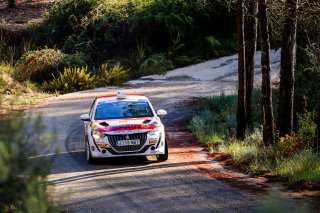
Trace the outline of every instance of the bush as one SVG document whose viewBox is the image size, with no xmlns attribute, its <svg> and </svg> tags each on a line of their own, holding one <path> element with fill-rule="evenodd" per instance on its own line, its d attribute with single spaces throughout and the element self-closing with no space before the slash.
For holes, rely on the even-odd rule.
<svg viewBox="0 0 320 213">
<path fill-rule="evenodd" d="M 0 212 L 25 212 L 29 213 L 34 212 L 58 212 L 52 206 L 46 194 L 46 187 L 48 184 L 46 178 L 50 170 L 50 164 L 49 159 L 36 157 L 33 159 L 29 157 L 37 156 L 37 150 L 45 148 L 51 137 L 44 133 L 43 134 L 44 128 L 39 117 L 34 120 L 23 119 L 24 115 L 20 113 L 15 113 L 5 118 L 0 117 L 0 201 Z"/>
<path fill-rule="evenodd" d="M 53 75 L 53 80 L 48 82 L 44 82 L 42 86 L 46 91 L 53 92 L 59 92 L 63 94 L 65 93 L 74 92 L 82 90 L 90 89 L 94 88 L 94 76 L 91 76 L 91 74 L 87 73 L 87 68 L 81 67 L 83 68 L 65 68 L 63 73 L 59 73 L 57 77 Z"/>
<path fill-rule="evenodd" d="M 223 152 L 231 155 L 233 160 L 240 162 L 248 162 L 248 163 L 254 160 L 258 155 L 259 149 L 257 145 L 256 144 L 252 144 L 245 141 L 243 141 L 231 140 L 231 141 L 227 143 L 220 146 L 219 148 L 219 152 Z"/>
<path fill-rule="evenodd" d="M 236 124 L 236 115 L 235 117 L 236 109 L 237 97 L 234 95 L 226 95 L 222 94 L 218 96 L 209 97 L 200 99 L 200 104 L 202 109 L 191 121 L 189 127 L 193 132 L 200 131 L 204 132 L 204 134 L 210 134 L 214 133 L 221 136 L 226 139 L 232 137 L 235 132 Z"/>
<path fill-rule="evenodd" d="M 305 50 L 306 54 L 306 60 L 302 64 L 304 65 L 298 65 L 295 74 L 295 105 L 294 107 L 298 113 L 303 113 L 306 111 L 313 111 L 319 107 L 319 101 L 318 101 L 320 94 L 320 48 L 319 42 L 316 44 L 312 44 L 307 46 Z M 308 86 L 306 86 L 306 82 L 308 82 Z"/>
<path fill-rule="evenodd" d="M 147 50 L 144 46 L 146 45 L 141 44 L 137 44 L 136 48 L 129 53 L 129 57 L 127 61 L 128 65 L 129 66 L 131 71 L 130 74 L 133 78 L 135 78 L 139 77 L 139 71 L 141 64 L 145 61 L 146 57 Z"/>
<path fill-rule="evenodd" d="M 65 54 L 58 50 L 52 49 L 45 49 L 41 50 L 33 51 L 28 52 L 24 55 L 21 58 L 17 63 L 15 69 L 13 73 L 13 77 L 17 80 L 21 82 L 27 81 L 29 80 L 40 83 L 52 79 L 52 74 L 57 74 L 58 70 L 64 67 L 72 67 L 83 66 L 85 65 L 85 61 L 81 59 L 81 57 L 75 55 L 71 55 Z"/>
<path fill-rule="evenodd" d="M 236 125 L 235 117 L 236 113 L 237 95 L 226 95 L 222 94 L 219 96 L 201 98 L 200 101 L 201 110 L 192 119 L 188 127 L 195 135 L 200 142 L 207 145 L 211 152 L 223 152 L 231 155 L 231 157 L 237 164 L 238 168 L 246 172 L 264 173 L 268 172 L 277 175 L 285 176 L 289 177 L 291 181 L 300 181 L 298 180 L 320 182 L 320 160 L 319 156 L 311 152 L 316 136 L 316 131 L 315 114 L 311 112 L 306 112 L 302 114 L 298 114 L 298 122 L 297 133 L 286 137 L 280 138 L 280 141 L 272 146 L 265 147 L 263 141 L 263 137 L 261 128 L 254 128 L 252 132 L 247 132 L 246 136 L 244 141 L 238 141 L 233 138 Z M 253 110 L 252 115 L 255 126 L 261 126 L 261 103 L 260 105 L 261 97 L 259 90 L 255 90 L 253 94 Z M 277 94 L 272 98 L 277 101 Z"/>
<path fill-rule="evenodd" d="M 118 86 L 120 85 L 127 80 L 128 76 L 128 71 L 124 69 L 121 65 L 117 63 L 117 64 L 110 66 L 110 68 L 109 69 L 108 64 L 102 64 L 97 74 L 96 75 L 96 85 L 99 86 L 109 86 L 114 85 Z"/>
<path fill-rule="evenodd" d="M 165 55 L 163 54 L 157 54 L 153 55 L 148 58 L 141 64 L 139 72 L 141 76 L 145 75 L 158 74 L 163 74 L 168 70 L 173 69 L 173 65 L 171 60 L 166 59 Z"/>
<path fill-rule="evenodd" d="M 292 135 L 280 138 L 279 142 L 278 143 L 274 145 L 274 150 L 278 152 L 278 156 L 289 157 L 293 155 L 299 151 L 305 149 L 310 150 L 315 147 L 313 147 L 316 140 L 317 135 L 316 134 L 316 126 L 315 117 L 314 113 L 308 112 L 302 114 L 298 114 L 298 129 L 297 133 L 293 133 Z"/>
<path fill-rule="evenodd" d="M 280 160 L 277 165 L 277 167 L 274 172 L 283 176 L 286 176 L 290 178 L 290 180 L 294 181 L 298 181 L 302 180 L 306 181 L 319 182 L 320 180 L 320 159 L 318 155 L 313 153 L 310 151 L 303 151 L 297 153 L 291 157 L 285 160 Z"/>
<path fill-rule="evenodd" d="M 149 47 L 152 54 L 159 52 L 172 52 L 172 50 L 179 50 L 176 54 L 180 54 L 190 50 L 192 52 L 193 46 L 207 49 L 203 45 L 199 45 L 199 41 L 208 36 L 208 35 L 226 37 L 234 40 L 232 34 L 235 33 L 235 19 L 232 7 L 229 7 L 226 1 L 181 0 L 150 0 L 128 1 L 81 0 L 75 1 L 69 0 L 65 0 L 56 4 L 53 8 L 47 15 L 42 31 L 38 39 L 39 43 L 45 42 L 53 46 L 56 45 L 61 46 L 63 51 L 68 53 L 85 52 L 91 58 L 99 63 L 113 58 L 128 57 L 127 50 L 134 49 L 137 43 L 143 43 Z M 192 55 L 193 58 L 205 58 L 206 50 L 201 52 L 202 55 Z M 179 38 L 179 44 L 176 43 L 174 38 Z M 187 44 L 182 46 L 180 44 Z"/>
</svg>

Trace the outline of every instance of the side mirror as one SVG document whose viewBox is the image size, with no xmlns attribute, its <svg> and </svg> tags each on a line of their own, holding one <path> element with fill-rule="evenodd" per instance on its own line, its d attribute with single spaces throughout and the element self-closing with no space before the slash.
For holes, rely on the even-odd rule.
<svg viewBox="0 0 320 213">
<path fill-rule="evenodd" d="M 80 119 L 83 121 L 90 121 L 90 118 L 89 114 L 84 114 L 80 116 Z"/>
<path fill-rule="evenodd" d="M 167 112 L 166 110 L 159 109 L 161 110 L 157 110 L 156 114 L 158 115 L 156 116 L 162 117 L 160 116 L 164 116 L 168 113 Z"/>
</svg>

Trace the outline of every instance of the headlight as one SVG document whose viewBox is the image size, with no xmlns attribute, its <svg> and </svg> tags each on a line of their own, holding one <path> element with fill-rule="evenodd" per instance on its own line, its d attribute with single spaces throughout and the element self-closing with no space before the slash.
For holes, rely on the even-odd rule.
<svg viewBox="0 0 320 213">
<path fill-rule="evenodd" d="M 92 134 L 93 138 L 97 138 L 96 139 L 100 138 L 104 138 L 105 136 L 106 135 L 97 131 L 93 131 Z"/>
<path fill-rule="evenodd" d="M 148 132 L 150 136 L 151 135 L 155 135 L 158 134 L 161 130 L 161 126 L 158 126 L 158 127 Z"/>
</svg>

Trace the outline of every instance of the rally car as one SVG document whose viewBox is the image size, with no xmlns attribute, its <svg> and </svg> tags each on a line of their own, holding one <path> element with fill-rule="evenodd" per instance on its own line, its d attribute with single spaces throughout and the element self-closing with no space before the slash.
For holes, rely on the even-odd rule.
<svg viewBox="0 0 320 213">
<path fill-rule="evenodd" d="M 91 163 L 97 158 L 102 158 L 139 155 L 155 155 L 158 161 L 166 161 L 168 158 L 168 145 L 166 140 L 164 126 L 159 118 L 167 114 L 166 110 L 154 110 L 150 102 L 146 96 L 137 94 L 127 95 L 123 93 L 119 93 L 115 95 L 99 96 L 93 101 L 89 114 L 84 114 L 79 117 L 84 122 L 85 136 L 85 152 L 87 161 Z"/>
</svg>

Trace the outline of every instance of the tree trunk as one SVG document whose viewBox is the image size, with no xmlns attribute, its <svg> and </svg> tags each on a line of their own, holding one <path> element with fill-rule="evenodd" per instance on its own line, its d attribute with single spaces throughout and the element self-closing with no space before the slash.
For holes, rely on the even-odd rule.
<svg viewBox="0 0 320 213">
<path fill-rule="evenodd" d="M 320 101 L 318 97 L 317 112 L 317 129 L 316 127 L 317 136 L 315 142 L 314 147 L 313 147 L 315 152 L 319 153 L 319 150 L 320 146 L 319 148 L 320 138 Z"/>
<path fill-rule="evenodd" d="M 252 118 L 251 114 L 252 110 L 252 96 L 254 76 L 255 62 L 256 49 L 257 43 L 257 19 L 258 5 L 258 1 L 256 0 L 249 0 L 248 11 L 248 12 L 245 18 L 245 42 L 246 40 L 245 56 L 246 78 L 245 76 L 246 81 L 245 102 L 246 110 L 245 108 L 246 114 L 247 127 L 250 129 L 252 128 Z"/>
<path fill-rule="evenodd" d="M 245 103 L 245 51 L 244 30 L 244 0 L 237 0 L 237 7 L 238 11 L 237 18 L 237 31 L 238 53 L 238 94 L 237 115 L 237 135 L 236 135 L 238 139 L 243 140 L 245 137 L 246 124 Z"/>
<path fill-rule="evenodd" d="M 261 59 L 262 81 L 262 86 L 261 84 L 262 92 L 262 99 L 263 121 L 263 141 L 266 146 L 274 143 L 274 120 L 273 116 L 272 95 L 270 75 L 270 50 L 269 31 L 268 26 L 267 5 L 267 0 L 260 0 L 259 2 L 260 14 L 259 18 L 261 42 Z"/>
<path fill-rule="evenodd" d="M 296 32 L 297 24 L 297 12 L 298 0 L 286 0 L 285 5 L 285 17 L 283 33 L 282 38 L 281 61 L 280 82 L 280 86 L 279 93 L 280 91 L 279 114 L 279 130 L 280 136 L 291 135 L 293 126 L 293 111 L 294 89 L 294 77 L 295 55 Z"/>
<path fill-rule="evenodd" d="M 15 6 L 15 0 L 8 0 L 8 8 L 14 8 Z"/>
</svg>

